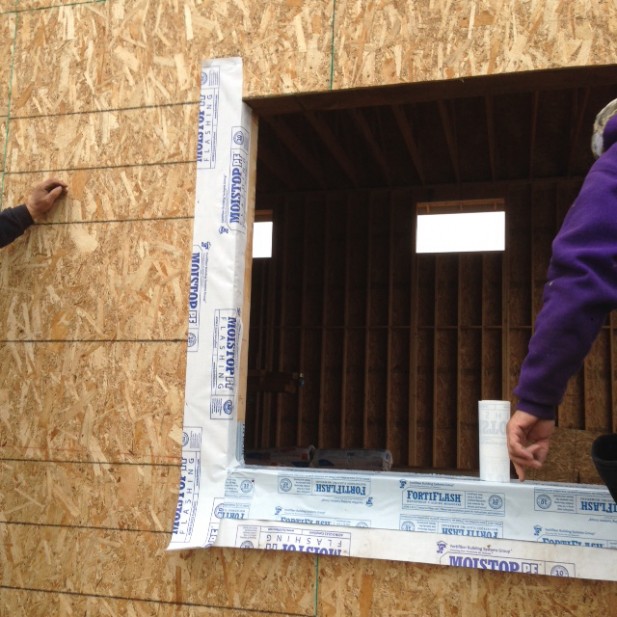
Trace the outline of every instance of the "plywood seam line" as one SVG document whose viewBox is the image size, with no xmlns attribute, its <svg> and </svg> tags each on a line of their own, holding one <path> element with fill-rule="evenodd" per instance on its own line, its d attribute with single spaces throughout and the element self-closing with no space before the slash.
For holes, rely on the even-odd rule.
<svg viewBox="0 0 617 617">
<path fill-rule="evenodd" d="M 15 8 L 3 11 L 0 11 L 0 15 L 5 14 L 16 14 L 20 13 L 41 11 L 53 9 L 65 8 L 89 4 L 94 4 L 105 3 L 107 0 L 82 0 L 84 1 L 68 2 L 65 4 L 41 6 L 39 7 L 31 7 L 20 9 L 17 5 Z M 15 4 L 19 5 L 19 0 L 15 0 Z"/>
<path fill-rule="evenodd" d="M 318 553 L 315 560 L 315 585 L 314 606 L 314 610 L 313 617 L 318 617 L 318 612 L 319 590 L 319 567 L 320 557 Z"/>
<path fill-rule="evenodd" d="M 177 216 L 163 216 L 159 218 L 150 217 L 144 218 L 138 218 L 134 217 L 119 219 L 105 219 L 89 220 L 67 221 L 58 221 L 45 223 L 51 225 L 91 225 L 125 223 L 158 222 L 165 221 L 190 221 L 194 219 L 194 216 L 190 215 L 181 215 Z M 129 339 L 132 341 L 140 339 Z M 28 172 L 30 175 L 32 172 Z M 11 175 L 10 173 L 6 175 Z"/>
<path fill-rule="evenodd" d="M 262 609 L 246 608 L 235 606 L 228 606 L 221 604 L 208 604 L 204 603 L 168 600 L 159 600 L 119 595 L 108 595 L 99 593 L 44 589 L 28 587 L 19 587 L 11 585 L 0 585 L 0 589 L 57 595 L 88 598 L 95 598 L 111 600 L 117 600 L 169 606 L 175 606 L 190 607 L 212 609 L 219 609 L 225 611 L 236 611 L 248 614 L 263 615 L 270 617 L 273 615 L 279 615 L 282 617 L 311 617 L 304 613 L 291 613 L 287 611 L 279 611 L 267 609 Z"/>
<path fill-rule="evenodd" d="M 142 344 L 147 343 L 157 343 L 161 344 L 176 343 L 182 343 L 186 342 L 184 338 L 160 339 L 132 339 L 110 338 L 66 339 L 68 338 L 50 339 L 27 339 L 0 339 L 0 343 L 13 344 L 21 344 L 64 343 L 70 344 L 79 343 L 138 343 Z"/>
<path fill-rule="evenodd" d="M 95 220 L 61 221 L 47 221 L 39 225 L 55 226 L 102 225 L 134 223 L 170 221 L 190 221 L 194 220 L 194 216 L 186 216 L 174 216 L 157 218 L 151 217 L 141 219 L 137 218 L 115 219 Z M 38 339 L 34 340 L 28 339 L 23 339 L 5 340 L 5 342 L 60 342 L 64 341 L 69 342 L 87 342 L 93 340 L 99 341 L 109 339 L 64 339 Z M 111 340 L 118 342 L 181 342 L 186 339 L 124 339 L 116 338 Z M 62 170 L 47 170 L 47 172 L 54 171 L 54 172 Z M 37 170 L 38 174 L 46 170 Z M 69 172 L 74 170 L 65 170 Z M 26 172 L 30 174 L 33 172 Z"/>
<path fill-rule="evenodd" d="M 116 532 L 144 533 L 162 535 L 169 535 L 171 531 L 164 529 L 153 529 L 133 527 L 120 527 L 92 525 L 82 525 L 66 523 L 38 523 L 26 521 L 0 521 L 0 526 L 16 526 L 25 527 L 48 528 L 57 528 L 79 530 L 111 531 Z"/>
<path fill-rule="evenodd" d="M 103 467 L 112 465 L 117 466 L 152 467 L 167 467 L 175 469 L 178 463 L 155 463 L 124 461 L 117 461 L 113 462 L 105 461 L 79 460 L 43 459 L 12 458 L 4 458 L 0 459 L 0 463 L 16 463 L 39 464 L 70 465 L 95 465 Z M 179 457 L 156 455 L 162 458 L 168 458 L 174 460 Z"/>
<path fill-rule="evenodd" d="M 44 459 L 32 459 L 26 458 L 22 459 L 13 457 L 7 458 L 0 458 L 0 463 L 15 461 L 21 462 L 34 463 L 80 465 L 119 466 L 152 467 L 177 467 L 181 462 L 181 457 L 177 456 L 160 454 L 147 454 L 147 453 L 135 455 L 132 452 L 128 451 L 119 451 L 115 453 L 116 456 L 123 455 L 131 455 L 147 459 L 153 462 L 144 462 L 143 460 L 129 461 L 116 460 L 72 459 L 63 460 L 58 458 Z M 46 446 L 21 446 L 12 444 L 9 446 L 15 450 L 19 449 L 23 451 L 30 450 L 47 451 L 50 449 Z M 81 451 L 74 448 L 59 448 L 55 447 L 51 449 L 56 452 L 63 452 L 74 453 Z M 165 459 L 171 462 L 158 462 L 158 459 Z"/>
<path fill-rule="evenodd" d="M 336 5 L 336 0 L 333 0 L 332 9 L 331 32 L 331 47 L 330 70 L 330 90 L 333 90 L 334 74 L 335 48 L 335 27 Z"/>
<path fill-rule="evenodd" d="M 164 162 L 148 162 L 132 163 L 113 165 L 85 166 L 79 166 L 55 168 L 43 168 L 35 170 L 12 171 L 7 173 L 7 175 L 25 175 L 32 174 L 34 171 L 43 173 L 58 172 L 92 171 L 99 170 L 127 169 L 145 167 L 162 167 L 170 165 L 183 164 L 193 164 L 197 162 L 196 159 L 188 159 L 186 160 L 180 160 Z"/>
<path fill-rule="evenodd" d="M 179 101 L 168 103 L 158 103 L 128 106 L 122 107 L 110 107 L 102 109 L 95 108 L 76 111 L 62 112 L 55 112 L 35 114 L 17 115 L 13 116 L 13 120 L 26 120 L 48 118 L 75 116 L 134 111 L 152 110 L 186 106 L 199 106 L 199 100 L 189 100 L 187 101 Z M 25 173 L 23 172 L 13 172 L 16 173 Z"/>
<path fill-rule="evenodd" d="M 142 454 L 135 454 L 128 450 L 119 450 L 113 455 L 118 456 L 126 455 L 139 457 L 141 459 L 149 459 L 150 463 L 143 460 L 124 461 L 122 460 L 97 460 L 93 458 L 85 458 L 63 459 L 57 458 L 37 459 L 13 457 L 5 458 L 0 458 L 0 463 L 11 461 L 33 463 L 38 462 L 42 463 L 63 464 L 72 465 L 76 464 L 81 465 L 122 466 L 163 467 L 176 467 L 181 461 L 181 457 L 173 455 L 140 453 Z M 32 446 L 26 445 L 22 446 L 13 444 L 11 446 L 14 450 L 29 451 L 46 451 L 50 450 L 49 446 Z M 83 451 L 76 448 L 58 447 L 51 448 L 52 452 L 73 453 L 78 453 Z M 165 460 L 170 462 L 160 462 Z"/>
<path fill-rule="evenodd" d="M 14 64 L 18 24 L 18 17 L 16 14 L 15 18 L 12 43 L 11 42 L 9 81 L 8 85 L 7 100 L 6 122 L 5 133 L 5 140 L 2 158 L 2 177 L 0 185 L 0 210 L 3 206 L 4 185 L 6 171 L 9 137 L 11 104 Z"/>
</svg>

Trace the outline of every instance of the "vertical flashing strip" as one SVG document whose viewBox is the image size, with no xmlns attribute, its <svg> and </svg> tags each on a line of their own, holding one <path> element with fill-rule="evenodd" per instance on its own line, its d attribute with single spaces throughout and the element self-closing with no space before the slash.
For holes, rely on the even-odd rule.
<svg viewBox="0 0 617 617">
<path fill-rule="evenodd" d="M 215 542 L 220 518 L 237 513 L 244 505 L 229 506 L 222 498 L 226 493 L 227 469 L 237 467 L 241 458 L 242 419 L 239 409 L 243 334 L 248 317 L 244 315 L 245 253 L 253 214 L 247 211 L 251 185 L 252 113 L 242 100 L 242 58 L 223 58 L 202 62 L 197 134 L 197 172 L 188 304 L 188 334 L 182 452 L 178 498 L 170 547 L 183 549 L 210 546 Z M 253 488 L 247 483 L 243 491 Z"/>
</svg>

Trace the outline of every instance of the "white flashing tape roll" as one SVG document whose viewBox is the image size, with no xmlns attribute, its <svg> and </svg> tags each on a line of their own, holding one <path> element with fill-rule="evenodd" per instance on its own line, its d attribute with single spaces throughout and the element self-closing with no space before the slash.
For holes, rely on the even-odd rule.
<svg viewBox="0 0 617 617">
<path fill-rule="evenodd" d="M 507 449 L 506 432 L 506 426 L 510 417 L 510 401 L 484 400 L 478 403 L 479 421 L 479 439 L 480 479 L 484 481 L 509 483 L 510 479 L 510 461 Z"/>
</svg>

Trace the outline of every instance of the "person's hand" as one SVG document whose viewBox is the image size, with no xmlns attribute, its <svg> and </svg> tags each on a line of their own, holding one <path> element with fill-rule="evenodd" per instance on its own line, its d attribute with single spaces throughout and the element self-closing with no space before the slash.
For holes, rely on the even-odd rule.
<svg viewBox="0 0 617 617">
<path fill-rule="evenodd" d="M 67 184 L 55 178 L 49 178 L 36 185 L 35 185 L 26 199 L 26 206 L 30 214 L 35 221 L 48 212 L 67 189 Z"/>
<path fill-rule="evenodd" d="M 555 427 L 554 420 L 543 420 L 521 410 L 516 410 L 509 420 L 506 428 L 508 452 L 520 482 L 525 480 L 525 469 L 539 469 L 547 458 L 550 439 Z"/>
</svg>

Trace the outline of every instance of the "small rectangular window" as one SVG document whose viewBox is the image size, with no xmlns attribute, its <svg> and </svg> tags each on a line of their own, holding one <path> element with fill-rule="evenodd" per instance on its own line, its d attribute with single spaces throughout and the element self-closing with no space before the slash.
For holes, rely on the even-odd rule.
<svg viewBox="0 0 617 617">
<path fill-rule="evenodd" d="M 252 254 L 253 258 L 272 258 L 272 240 L 273 230 L 272 211 L 257 211 L 255 214 L 255 220 L 253 228 L 253 249 Z"/>
<path fill-rule="evenodd" d="M 454 202 L 426 202 L 418 204 L 416 227 L 416 253 L 482 252 L 505 250 L 505 210 L 503 200 L 471 200 Z"/>
</svg>

